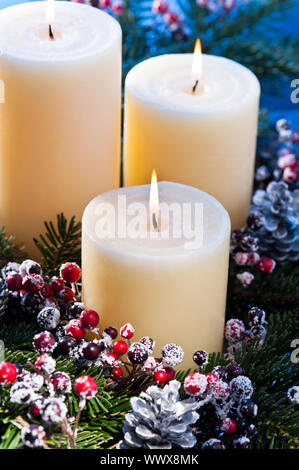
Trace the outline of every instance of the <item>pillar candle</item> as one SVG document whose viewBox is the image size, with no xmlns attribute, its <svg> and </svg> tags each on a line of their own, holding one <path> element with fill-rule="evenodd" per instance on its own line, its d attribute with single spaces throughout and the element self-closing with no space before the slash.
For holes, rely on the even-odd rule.
<svg viewBox="0 0 299 470">
<path fill-rule="evenodd" d="M 148 237 L 149 229 L 145 223 L 141 228 L 141 236 L 135 238 L 111 229 L 111 236 L 99 237 L 98 226 L 103 217 L 102 204 L 108 204 L 115 208 L 116 218 L 126 210 L 120 198 L 126 196 L 126 204 L 136 203 L 148 206 L 150 189 L 149 185 L 123 188 L 105 193 L 92 200 L 84 211 L 83 220 L 82 259 L 83 299 L 85 307 L 96 310 L 100 316 L 100 329 L 110 326 L 119 327 L 128 322 L 135 328 L 134 342 L 144 336 L 149 336 L 157 342 L 154 354 L 157 358 L 164 344 L 175 342 L 184 348 L 185 354 L 182 367 L 195 367 L 191 357 L 196 350 L 221 351 L 223 338 L 228 268 L 230 228 L 229 216 L 221 204 L 209 195 L 193 187 L 171 182 L 160 182 L 159 187 L 159 203 L 173 204 L 183 207 L 185 203 L 192 204 L 199 203 L 203 204 L 202 233 L 202 246 L 186 247 L 184 237 L 178 237 L 170 227 L 161 220 L 162 231 L 155 239 Z M 169 238 L 162 238 L 165 228 L 168 227 Z M 132 215 L 127 217 L 127 227 L 132 223 Z M 125 225 L 123 221 L 117 221 L 117 227 Z M 186 223 L 182 216 L 181 223 Z"/>
<path fill-rule="evenodd" d="M 253 73 L 241 65 L 229 59 L 208 55 L 202 55 L 202 63 L 197 74 L 200 78 L 196 91 L 192 92 L 196 79 L 196 69 L 194 74 L 194 54 L 171 54 L 148 59 L 134 67 L 127 76 L 125 88 L 124 180 L 126 185 L 144 184 L 148 181 L 153 167 L 155 167 L 160 178 L 195 186 L 211 194 L 224 205 L 230 215 L 233 228 L 239 228 L 244 224 L 249 207 L 252 190 L 260 88 L 258 81 Z"/>
<path fill-rule="evenodd" d="M 47 9 L 47 1 L 21 4 L 0 11 L 0 79 L 5 89 L 5 99 L 0 106 L 0 225 L 5 225 L 8 233 L 15 233 L 19 242 L 25 242 L 30 255 L 34 255 L 32 238 L 43 231 L 43 220 L 56 220 L 56 214 L 63 211 L 68 218 L 75 215 L 80 219 L 87 202 L 99 193 L 119 186 L 121 83 L 121 30 L 117 21 L 107 14 L 89 6 L 64 1 L 53 4 L 53 0 Z M 51 22 L 52 38 L 49 33 L 49 22 Z"/>
</svg>

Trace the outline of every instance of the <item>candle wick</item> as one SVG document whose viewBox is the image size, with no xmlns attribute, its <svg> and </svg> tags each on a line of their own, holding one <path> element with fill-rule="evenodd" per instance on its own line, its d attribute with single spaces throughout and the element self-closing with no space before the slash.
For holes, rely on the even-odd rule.
<svg viewBox="0 0 299 470">
<path fill-rule="evenodd" d="M 49 26 L 49 36 L 50 40 L 54 40 L 55 39 L 54 36 L 52 29 L 52 27 L 50 23 Z"/>
<path fill-rule="evenodd" d="M 157 218 L 156 213 L 153 213 L 152 216 L 152 221 L 153 227 L 155 231 L 158 231 L 159 228 Z"/>
<path fill-rule="evenodd" d="M 192 88 L 192 93 L 194 94 L 195 93 L 199 83 L 199 80 L 196 80 L 195 83 Z"/>
</svg>

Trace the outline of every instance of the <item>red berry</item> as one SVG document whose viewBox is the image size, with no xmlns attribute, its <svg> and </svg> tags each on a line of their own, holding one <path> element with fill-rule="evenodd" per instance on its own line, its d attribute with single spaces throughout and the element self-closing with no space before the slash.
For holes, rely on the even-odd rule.
<svg viewBox="0 0 299 470">
<path fill-rule="evenodd" d="M 69 393 L 71 390 L 71 380 L 68 374 L 67 374 L 63 372 L 55 372 L 51 377 L 51 382 L 54 388 L 57 393 Z"/>
<path fill-rule="evenodd" d="M 283 172 L 282 179 L 282 181 L 284 181 L 288 183 L 296 182 L 299 176 L 299 171 L 298 167 L 286 167 Z"/>
<path fill-rule="evenodd" d="M 161 0 L 155 0 L 153 3 L 153 11 L 158 13 L 163 14 L 167 12 L 168 10 L 168 5 L 165 1 Z"/>
<path fill-rule="evenodd" d="M 66 326 L 66 332 L 68 333 L 76 339 L 83 339 L 85 335 L 86 331 L 84 327 L 82 327 L 81 321 L 78 319 L 72 319 Z"/>
<path fill-rule="evenodd" d="M 117 340 L 113 345 L 113 352 L 117 355 L 121 355 L 125 354 L 128 350 L 128 344 L 121 340 Z"/>
<path fill-rule="evenodd" d="M 48 284 L 47 284 L 43 286 L 40 293 L 41 293 L 41 296 L 46 299 L 46 298 L 50 298 L 54 296 L 54 289 Z"/>
<path fill-rule="evenodd" d="M 111 5 L 111 1 L 109 0 L 101 0 L 99 1 L 101 8 L 107 8 Z"/>
<path fill-rule="evenodd" d="M 38 398 L 32 402 L 31 403 L 29 407 L 29 414 L 32 419 L 40 419 L 43 409 L 43 398 Z"/>
<path fill-rule="evenodd" d="M 165 15 L 165 19 L 168 24 L 176 24 L 180 22 L 180 16 L 175 12 L 167 12 Z"/>
<path fill-rule="evenodd" d="M 34 294 L 38 294 L 44 285 L 44 282 L 43 277 L 37 274 L 30 274 L 26 276 L 23 279 L 22 285 L 25 291 Z"/>
<path fill-rule="evenodd" d="M 217 399 L 226 399 L 229 395 L 229 385 L 225 382 L 221 380 L 217 380 L 217 382 L 216 383 L 212 382 L 210 385 L 211 388 L 214 396 Z"/>
<path fill-rule="evenodd" d="M 73 300 L 74 296 L 74 292 L 70 288 L 66 287 L 65 288 L 59 291 L 58 294 L 59 298 L 65 302 L 69 302 L 69 301 Z"/>
<path fill-rule="evenodd" d="M 84 357 L 88 360 L 96 360 L 102 351 L 103 350 L 102 345 L 95 342 L 90 342 L 84 347 L 83 352 Z"/>
<path fill-rule="evenodd" d="M 13 364 L 9 362 L 1 362 L 0 365 L 0 383 L 4 384 L 8 384 L 13 383 L 16 379 L 18 374 L 17 369 L 14 364 Z"/>
<path fill-rule="evenodd" d="M 127 323 L 121 327 L 120 330 L 120 334 L 123 338 L 128 339 L 132 338 L 135 332 L 133 326 L 129 323 Z"/>
<path fill-rule="evenodd" d="M 166 371 L 162 370 L 158 370 L 153 373 L 154 379 L 157 383 L 162 384 L 166 382 L 167 380 L 167 375 Z"/>
<path fill-rule="evenodd" d="M 107 352 L 103 357 L 103 361 L 107 366 L 112 367 L 118 360 L 118 358 L 116 354 L 111 352 Z"/>
<path fill-rule="evenodd" d="M 123 376 L 123 371 L 119 366 L 118 368 L 117 366 L 112 369 L 111 378 L 115 380 L 116 380 L 121 377 Z"/>
<path fill-rule="evenodd" d="M 171 367 L 165 367 L 165 369 L 164 369 L 166 373 L 166 380 L 168 381 L 172 380 L 175 376 L 175 370 Z"/>
<path fill-rule="evenodd" d="M 71 284 L 76 282 L 80 279 L 81 275 L 81 270 L 79 266 L 75 263 L 68 262 L 68 263 L 63 264 L 60 269 L 60 275 L 63 279 L 65 281 Z"/>
<path fill-rule="evenodd" d="M 6 282 L 7 288 L 11 291 L 16 291 L 20 289 L 22 285 L 22 276 L 19 274 L 11 274 L 6 278 Z"/>
<path fill-rule="evenodd" d="M 207 381 L 209 386 L 213 385 L 214 383 L 215 385 L 218 380 L 218 378 L 216 374 L 212 373 L 207 373 L 209 374 L 206 374 Z"/>
<path fill-rule="evenodd" d="M 65 285 L 64 280 L 60 278 L 53 278 L 50 283 L 50 285 L 55 292 L 57 292 L 63 289 L 64 289 Z"/>
<path fill-rule="evenodd" d="M 297 160 L 295 154 L 291 153 L 288 153 L 281 155 L 278 161 L 278 167 L 282 169 L 284 169 L 288 167 L 293 167 L 297 165 Z"/>
<path fill-rule="evenodd" d="M 92 398 L 96 395 L 97 391 L 97 385 L 95 381 L 92 377 L 88 376 L 81 376 L 75 380 L 74 387 L 75 393 L 82 398 Z"/>
<path fill-rule="evenodd" d="M 220 426 L 220 429 L 227 434 L 232 434 L 236 431 L 237 427 L 236 422 L 233 420 L 229 418 L 227 418 L 223 420 Z"/>
<path fill-rule="evenodd" d="M 184 386 L 185 390 L 189 395 L 196 396 L 201 395 L 206 391 L 207 385 L 208 384 L 206 376 L 197 372 L 189 374 L 185 379 L 184 382 Z"/>
<path fill-rule="evenodd" d="M 36 350 L 41 353 L 49 353 L 53 352 L 57 345 L 57 343 L 55 337 L 48 331 L 43 331 L 43 332 L 36 334 L 33 339 L 33 344 Z"/>
<path fill-rule="evenodd" d="M 112 4 L 112 9 L 115 14 L 119 15 L 123 12 L 124 8 L 123 4 L 119 2 L 116 2 Z"/>
<path fill-rule="evenodd" d="M 80 319 L 83 326 L 88 328 L 91 327 L 97 327 L 97 326 L 99 322 L 99 317 L 98 313 L 93 310 L 83 310 L 83 311 L 80 315 Z"/>
<path fill-rule="evenodd" d="M 257 264 L 257 267 L 260 272 L 267 273 L 272 273 L 276 265 L 276 261 L 268 257 L 261 257 Z"/>
</svg>

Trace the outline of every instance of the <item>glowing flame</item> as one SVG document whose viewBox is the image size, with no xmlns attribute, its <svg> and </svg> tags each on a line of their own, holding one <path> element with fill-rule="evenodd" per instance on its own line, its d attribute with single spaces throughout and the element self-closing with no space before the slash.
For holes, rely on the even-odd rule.
<svg viewBox="0 0 299 470">
<path fill-rule="evenodd" d="M 46 20 L 49 25 L 50 25 L 54 22 L 55 16 L 55 0 L 47 0 L 46 11 Z"/>
<path fill-rule="evenodd" d="M 193 61 L 192 66 L 192 78 L 193 82 L 197 82 L 198 81 L 202 78 L 202 53 L 201 42 L 199 38 L 196 41 L 194 49 Z"/>
<path fill-rule="evenodd" d="M 156 170 L 154 169 L 152 173 L 150 192 L 150 199 L 149 204 L 150 214 L 151 226 L 154 230 L 158 230 L 159 206 L 159 198 L 158 187 Z"/>
</svg>

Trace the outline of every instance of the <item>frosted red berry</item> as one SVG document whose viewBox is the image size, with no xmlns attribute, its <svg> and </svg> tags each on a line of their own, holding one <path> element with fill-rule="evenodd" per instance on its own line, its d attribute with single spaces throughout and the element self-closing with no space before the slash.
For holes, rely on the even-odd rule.
<svg viewBox="0 0 299 470">
<path fill-rule="evenodd" d="M 81 376 L 75 380 L 74 387 L 75 393 L 82 398 L 92 398 L 96 395 L 97 391 L 97 385 L 95 381 L 92 377 L 88 376 Z"/>
<path fill-rule="evenodd" d="M 62 394 L 69 393 L 71 390 L 71 380 L 68 374 L 67 374 L 63 372 L 55 372 L 51 377 L 51 382 L 56 392 Z"/>
<path fill-rule="evenodd" d="M 22 276 L 19 274 L 11 274 L 6 278 L 6 282 L 7 288 L 11 291 L 16 291 L 22 288 Z"/>
<path fill-rule="evenodd" d="M 53 288 L 49 284 L 45 284 L 41 289 L 40 293 L 41 295 L 44 299 L 51 298 L 54 296 L 55 292 Z"/>
<path fill-rule="evenodd" d="M 206 391 L 208 383 L 207 380 L 206 376 L 202 374 L 195 372 L 197 373 L 192 373 L 187 376 L 184 381 L 184 386 L 186 393 L 192 396 L 196 396 L 201 395 Z"/>
<path fill-rule="evenodd" d="M 63 289 L 64 289 L 65 285 L 64 280 L 56 277 L 51 280 L 50 285 L 55 292 L 57 292 Z"/>
<path fill-rule="evenodd" d="M 107 8 L 111 5 L 111 1 L 109 0 L 99 0 L 100 7 L 103 8 Z"/>
<path fill-rule="evenodd" d="M 113 12 L 117 15 L 119 15 L 123 12 L 124 8 L 123 4 L 120 2 L 115 2 L 112 4 L 112 8 Z"/>
<path fill-rule="evenodd" d="M 121 355 L 125 354 L 128 350 L 128 346 L 127 343 L 121 340 L 117 340 L 113 345 L 113 352 L 117 355 Z"/>
<path fill-rule="evenodd" d="M 161 0 L 155 0 L 152 7 L 154 12 L 162 14 L 165 14 L 168 10 L 168 5 L 165 1 Z"/>
<path fill-rule="evenodd" d="M 133 326 L 129 323 L 127 323 L 121 327 L 120 330 L 120 334 L 123 338 L 128 339 L 132 338 L 133 337 L 135 332 Z"/>
<path fill-rule="evenodd" d="M 16 379 L 18 374 L 17 369 L 14 364 L 13 364 L 9 362 L 1 362 L 0 365 L 0 383 L 3 384 L 9 384 L 13 383 Z"/>
<path fill-rule="evenodd" d="M 257 264 L 257 267 L 260 272 L 267 273 L 272 273 L 276 265 L 276 261 L 268 257 L 261 257 Z"/>
<path fill-rule="evenodd" d="M 168 366 L 164 368 L 166 375 L 166 381 L 169 381 L 174 379 L 175 375 L 175 371 L 172 367 Z"/>
<path fill-rule="evenodd" d="M 97 326 L 99 322 L 99 316 L 97 312 L 93 310 L 83 310 L 83 311 L 80 315 L 80 319 L 83 326 L 88 328 L 93 327 L 97 327 Z"/>
<path fill-rule="evenodd" d="M 76 282 L 80 279 L 81 275 L 81 270 L 79 266 L 75 263 L 70 262 L 63 264 L 60 269 L 60 275 L 63 280 L 71 284 Z"/>
<path fill-rule="evenodd" d="M 236 422 L 233 419 L 227 418 L 223 420 L 220 426 L 220 428 L 224 433 L 228 434 L 232 434 L 236 431 L 237 427 L 237 426 Z"/>
<path fill-rule="evenodd" d="M 44 285 L 44 281 L 41 275 L 35 274 L 28 274 L 23 278 L 22 285 L 23 289 L 27 292 L 32 294 L 36 294 L 40 292 L 40 291 Z"/>
<path fill-rule="evenodd" d="M 163 370 L 156 370 L 153 375 L 154 379 L 157 383 L 162 384 L 166 382 L 167 380 L 167 373 Z"/>
<path fill-rule="evenodd" d="M 65 302 L 70 302 L 74 297 L 74 293 L 71 288 L 65 287 L 65 288 L 59 291 L 58 293 L 58 297 Z"/>
<path fill-rule="evenodd" d="M 114 365 L 118 360 L 118 358 L 116 354 L 112 352 L 107 352 L 109 353 L 104 354 L 102 359 L 105 365 L 106 365 L 110 367 L 114 366 Z"/>
<path fill-rule="evenodd" d="M 57 345 L 57 343 L 55 337 L 48 331 L 43 331 L 43 332 L 36 334 L 33 339 L 33 344 L 36 350 L 41 353 L 49 353 L 53 352 Z"/>
<path fill-rule="evenodd" d="M 86 331 L 84 327 L 82 325 L 80 320 L 78 319 L 72 319 L 66 326 L 66 332 L 71 335 L 76 339 L 83 339 L 85 335 Z"/>
<path fill-rule="evenodd" d="M 214 383 L 215 385 L 218 380 L 218 379 L 217 375 L 211 372 L 212 373 L 207 373 L 206 376 L 209 387 L 210 385 L 211 387 Z"/>
</svg>

